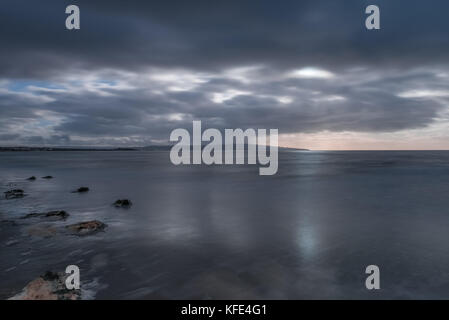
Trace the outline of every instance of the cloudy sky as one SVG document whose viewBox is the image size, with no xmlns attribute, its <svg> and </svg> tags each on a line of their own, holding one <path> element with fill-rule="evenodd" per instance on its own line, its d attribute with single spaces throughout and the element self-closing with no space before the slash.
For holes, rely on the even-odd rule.
<svg viewBox="0 0 449 320">
<path fill-rule="evenodd" d="M 281 146 L 317 149 L 449 149 L 449 1 L 350 0 L 216 1 L 135 1 L 2 0 L 0 7 L 0 145 L 142 146 L 166 142 L 173 128 L 191 128 L 193 120 L 202 120 L 204 127 L 227 128 L 279 128 Z M 364 25 L 365 7 L 376 3 L 381 9 L 381 31 L 367 31 Z M 70 4 L 79 5 L 81 13 L 81 29 L 69 31 L 65 27 L 65 7 Z"/>
</svg>

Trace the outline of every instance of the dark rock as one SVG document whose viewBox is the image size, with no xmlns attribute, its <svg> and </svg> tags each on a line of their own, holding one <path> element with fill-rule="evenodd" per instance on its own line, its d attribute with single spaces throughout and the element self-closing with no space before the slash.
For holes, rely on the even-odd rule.
<svg viewBox="0 0 449 320">
<path fill-rule="evenodd" d="M 106 228 L 107 225 L 97 220 L 92 220 L 94 221 L 87 221 L 74 224 L 66 226 L 67 229 L 73 234 L 81 236 L 93 234 L 97 232 L 102 231 Z"/>
<path fill-rule="evenodd" d="M 52 176 L 46 176 L 42 177 L 42 179 L 51 179 L 54 177 Z"/>
<path fill-rule="evenodd" d="M 81 187 L 76 190 L 72 192 L 74 193 L 84 193 L 89 191 L 89 188 L 87 187 Z"/>
<path fill-rule="evenodd" d="M 12 199 L 21 198 L 25 196 L 24 191 L 20 189 L 15 189 L 11 190 L 4 192 L 6 200 L 7 199 Z"/>
<path fill-rule="evenodd" d="M 64 219 L 66 219 L 69 215 L 66 211 L 62 210 L 58 210 L 56 211 L 51 211 L 46 213 L 45 216 L 46 217 L 56 217 Z"/>
<path fill-rule="evenodd" d="M 53 272 L 49 271 L 46 271 L 44 275 L 40 276 L 46 281 L 53 281 L 59 279 L 59 277 L 58 273 Z"/>
<path fill-rule="evenodd" d="M 36 180 L 36 177 L 34 176 L 29 177 L 27 180 L 32 181 Z"/>
<path fill-rule="evenodd" d="M 132 204 L 132 202 L 130 200 L 126 199 L 118 199 L 120 200 L 116 200 L 114 204 L 115 207 L 124 208 L 130 207 Z"/>
<path fill-rule="evenodd" d="M 41 213 L 31 213 L 21 218 L 24 219 L 37 217 L 44 218 L 50 218 L 58 220 L 65 220 L 69 215 L 66 211 L 60 210 L 56 210 L 58 211 L 53 211 Z"/>
<path fill-rule="evenodd" d="M 22 292 L 9 299 L 12 300 L 77 300 L 81 299 L 81 290 L 71 290 L 67 289 L 65 282 L 69 275 L 58 271 L 58 273 L 47 271 L 45 274 L 32 281 L 26 285 Z"/>
</svg>

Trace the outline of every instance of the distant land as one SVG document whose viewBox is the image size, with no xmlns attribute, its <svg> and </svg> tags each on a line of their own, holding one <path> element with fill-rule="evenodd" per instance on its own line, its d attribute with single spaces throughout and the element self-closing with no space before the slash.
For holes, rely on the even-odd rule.
<svg viewBox="0 0 449 320">
<path fill-rule="evenodd" d="M 0 152 L 11 151 L 136 151 L 140 149 L 136 148 L 109 148 L 87 147 L 32 147 L 21 146 L 17 147 L 0 147 Z"/>
<path fill-rule="evenodd" d="M 4 147 L 0 147 L 0 152 L 9 152 L 16 151 L 20 152 L 29 151 L 167 151 L 171 149 L 173 145 L 151 145 L 153 146 L 137 147 L 115 147 L 117 148 L 107 147 L 32 147 L 26 146 Z M 279 147 L 279 151 L 310 151 L 309 149 L 293 148 Z"/>
</svg>

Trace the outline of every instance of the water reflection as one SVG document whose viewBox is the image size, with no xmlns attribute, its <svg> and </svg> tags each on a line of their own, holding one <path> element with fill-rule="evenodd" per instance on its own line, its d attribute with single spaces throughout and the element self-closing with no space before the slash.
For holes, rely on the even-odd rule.
<svg viewBox="0 0 449 320">
<path fill-rule="evenodd" d="M 67 222 L 60 222 L 58 226 L 85 220 L 98 219 L 108 224 L 106 232 L 83 238 L 60 235 L 48 238 L 30 236 L 28 228 L 42 226 L 20 219 L 17 228 L 1 226 L 0 282 L 4 285 L 0 297 L 6 297 L 20 289 L 34 277 L 48 270 L 60 269 L 75 262 L 84 270 L 84 279 L 96 288 L 97 298 L 372 298 L 364 288 L 364 268 L 369 264 L 379 264 L 384 271 L 385 290 L 376 297 L 441 297 L 449 294 L 449 276 L 444 271 L 449 265 L 449 246 L 446 233 L 449 181 L 445 178 L 449 170 L 449 153 L 319 152 L 312 153 L 296 152 L 280 154 L 279 174 L 272 176 L 259 177 L 257 166 L 172 166 L 166 152 L 138 152 L 38 153 L 4 153 L 0 159 L 2 191 L 12 182 L 30 195 L 19 201 L 0 201 L 1 220 L 14 219 L 32 211 L 66 210 L 71 214 Z M 118 209 L 111 206 L 115 199 L 131 198 L 133 205 L 130 209 Z M 52 174 L 56 179 L 30 182 L 23 180 L 31 175 L 42 176 Z M 92 192 L 82 195 L 69 193 L 78 186 L 89 186 Z M 18 241 L 11 246 L 5 244 L 12 240 Z"/>
</svg>

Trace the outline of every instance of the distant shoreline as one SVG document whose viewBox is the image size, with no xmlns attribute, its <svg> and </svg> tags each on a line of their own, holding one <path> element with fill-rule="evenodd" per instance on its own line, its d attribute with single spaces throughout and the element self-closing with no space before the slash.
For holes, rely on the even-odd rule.
<svg viewBox="0 0 449 320">
<path fill-rule="evenodd" d="M 108 148 L 104 148 L 86 147 L 82 148 L 74 147 L 26 147 L 22 146 L 18 147 L 0 147 L 0 152 L 14 152 L 51 151 L 168 151 L 173 147 L 170 145 L 163 145 L 161 146 L 132 147 L 124 148 L 126 147 Z M 291 151 L 310 151 L 309 149 L 293 148 L 279 147 L 280 151 L 284 150 Z"/>
<path fill-rule="evenodd" d="M 138 148 L 76 148 L 66 147 L 68 148 L 62 147 L 0 147 L 0 152 L 6 152 L 17 151 L 21 152 L 26 151 L 137 151 L 140 149 Z"/>
</svg>

